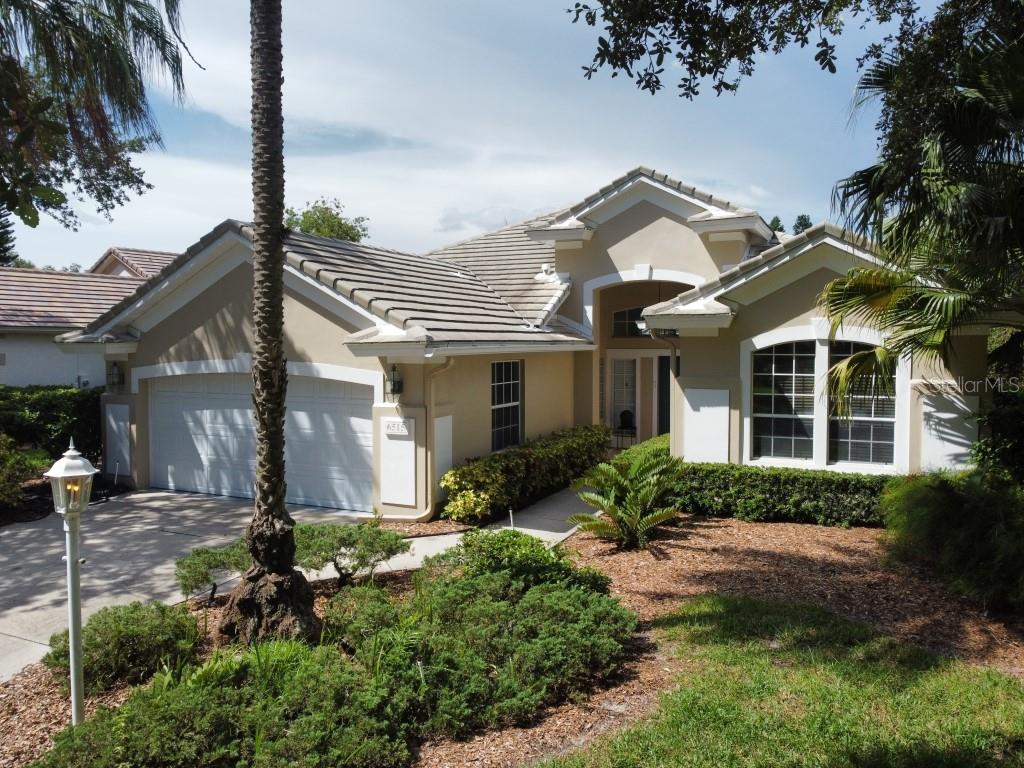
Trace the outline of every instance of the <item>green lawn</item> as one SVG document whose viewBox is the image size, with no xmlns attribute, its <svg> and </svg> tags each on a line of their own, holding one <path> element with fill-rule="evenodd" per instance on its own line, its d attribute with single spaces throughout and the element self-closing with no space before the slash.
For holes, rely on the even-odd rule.
<svg viewBox="0 0 1024 768">
<path fill-rule="evenodd" d="M 547 764 L 549 768 L 736 766 L 852 766 L 936 768 L 958 766 L 1024 766 L 1024 687 L 1019 681 L 997 672 L 974 668 L 877 635 L 868 628 L 813 607 L 717 596 L 691 600 L 676 615 L 658 623 L 662 642 L 677 643 L 688 670 L 651 718 L 594 743 L 587 749 Z"/>
</svg>

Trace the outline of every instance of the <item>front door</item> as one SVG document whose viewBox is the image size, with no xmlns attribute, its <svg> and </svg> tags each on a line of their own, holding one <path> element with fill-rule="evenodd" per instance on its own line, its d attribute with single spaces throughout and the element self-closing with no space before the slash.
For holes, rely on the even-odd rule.
<svg viewBox="0 0 1024 768">
<path fill-rule="evenodd" d="M 670 388 L 671 374 L 670 356 L 665 355 L 658 358 L 657 377 L 657 435 L 669 433 L 671 425 L 671 392 Z"/>
</svg>

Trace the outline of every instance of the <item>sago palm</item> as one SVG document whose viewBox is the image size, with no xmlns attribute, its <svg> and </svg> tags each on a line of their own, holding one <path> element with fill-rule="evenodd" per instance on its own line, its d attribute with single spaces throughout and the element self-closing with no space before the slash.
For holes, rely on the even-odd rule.
<svg viewBox="0 0 1024 768">
<path fill-rule="evenodd" d="M 834 394 L 841 395 L 890 379 L 900 356 L 949 360 L 955 336 L 971 329 L 997 327 L 1024 328 L 1024 50 L 1024 4 L 1016 2 L 998 23 L 969 37 L 936 103 L 922 113 L 901 116 L 906 123 L 889 130 L 900 140 L 891 140 L 878 163 L 851 176 L 837 186 L 837 198 L 852 227 L 878 239 L 884 263 L 878 268 L 859 268 L 827 285 L 818 301 L 836 329 L 846 322 L 877 327 L 885 336 L 884 349 L 858 353 L 833 367 L 829 380 Z M 902 60 L 891 57 L 871 68 L 861 81 L 861 99 L 880 98 L 888 105 L 898 105 L 914 87 Z"/>
<path fill-rule="evenodd" d="M 663 505 L 676 469 L 676 460 L 666 454 L 652 453 L 643 457 L 626 469 L 614 464 L 600 463 L 578 485 L 584 488 L 589 487 L 594 490 L 579 490 L 579 499 L 600 511 L 596 514 L 576 514 L 569 517 L 568 521 L 584 531 L 616 542 L 621 548 L 630 549 L 645 547 L 655 527 L 675 517 L 677 511 Z"/>
<path fill-rule="evenodd" d="M 283 303 L 284 256 L 283 251 L 284 179 L 282 92 L 282 0 L 250 0 L 252 92 L 252 179 L 254 210 L 253 239 L 253 317 L 255 344 L 253 358 L 254 406 L 257 442 L 257 459 L 254 514 L 245 537 L 254 562 L 232 594 L 222 620 L 221 632 L 248 644 L 270 636 L 290 636 L 314 639 L 319 635 L 319 621 L 313 611 L 314 593 L 302 573 L 294 568 L 295 549 L 294 522 L 286 507 L 285 456 L 285 412 L 287 376 L 283 345 L 284 320 Z"/>
</svg>

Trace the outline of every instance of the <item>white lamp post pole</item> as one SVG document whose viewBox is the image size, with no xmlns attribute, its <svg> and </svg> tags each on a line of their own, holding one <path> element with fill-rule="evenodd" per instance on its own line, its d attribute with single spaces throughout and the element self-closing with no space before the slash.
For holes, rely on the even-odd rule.
<svg viewBox="0 0 1024 768">
<path fill-rule="evenodd" d="M 72 724 L 76 725 L 83 721 L 84 711 L 81 623 L 79 537 L 80 521 L 79 514 L 66 512 L 63 516 L 63 526 L 65 530 L 68 600 L 71 703 L 72 707 Z"/>
<path fill-rule="evenodd" d="M 50 478 L 56 512 L 62 517 L 65 532 L 68 600 L 71 701 L 72 707 L 72 725 L 78 725 L 84 718 L 83 669 L 81 627 L 79 534 L 81 514 L 88 505 L 94 477 L 97 471 L 75 448 L 72 440 L 68 450 L 44 476 Z"/>
</svg>

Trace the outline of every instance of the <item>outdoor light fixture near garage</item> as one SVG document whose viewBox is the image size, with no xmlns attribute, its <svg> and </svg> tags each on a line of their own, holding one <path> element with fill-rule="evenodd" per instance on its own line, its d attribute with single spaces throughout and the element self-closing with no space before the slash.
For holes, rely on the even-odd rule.
<svg viewBox="0 0 1024 768">
<path fill-rule="evenodd" d="M 87 508 L 91 494 L 94 476 L 97 472 L 93 465 L 76 450 L 72 439 L 68 451 L 43 475 L 51 481 L 55 511 L 62 517 L 65 534 L 68 596 L 70 676 L 72 707 L 72 724 L 79 724 L 83 719 L 83 678 L 81 628 L 79 533 L 81 513 Z"/>
<path fill-rule="evenodd" d="M 401 375 L 396 364 L 392 364 L 390 374 L 388 378 L 388 394 L 394 396 L 401 395 L 403 390 L 403 383 Z"/>
</svg>

